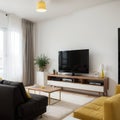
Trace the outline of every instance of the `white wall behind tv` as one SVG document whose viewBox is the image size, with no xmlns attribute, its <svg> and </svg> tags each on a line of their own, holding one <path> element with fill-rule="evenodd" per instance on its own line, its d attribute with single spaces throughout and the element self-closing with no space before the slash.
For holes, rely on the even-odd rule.
<svg viewBox="0 0 120 120">
<path fill-rule="evenodd" d="M 106 3 L 106 4 L 89 8 L 85 10 L 79 11 L 77 11 L 74 13 L 61 17 L 55 19 L 37 23 L 37 29 L 36 50 L 36 56 L 40 55 L 41 53 L 45 53 L 50 59 L 49 71 L 50 73 L 54 69 L 58 70 L 58 51 L 62 50 L 83 49 L 89 49 L 90 51 L 90 73 L 93 73 L 94 71 L 98 71 L 99 66 L 101 63 L 104 64 L 105 68 L 106 74 L 110 79 L 110 84 L 109 95 L 112 95 L 114 92 L 114 88 L 118 81 L 118 28 L 120 28 L 120 1 L 116 1 L 114 2 Z"/>
</svg>

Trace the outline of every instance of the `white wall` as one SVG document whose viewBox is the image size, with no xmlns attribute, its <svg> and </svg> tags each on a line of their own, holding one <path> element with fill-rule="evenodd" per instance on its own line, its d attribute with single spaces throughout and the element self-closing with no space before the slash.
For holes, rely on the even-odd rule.
<svg viewBox="0 0 120 120">
<path fill-rule="evenodd" d="M 49 69 L 50 72 L 54 69 L 58 70 L 58 51 L 63 50 L 79 49 L 83 49 L 85 48 L 90 49 L 90 72 L 97 71 L 99 67 L 99 64 L 103 63 L 105 65 L 106 69 L 106 74 L 110 79 L 110 86 L 109 95 L 112 95 L 114 92 L 114 87 L 118 80 L 118 29 L 120 26 L 120 1 L 117 1 L 113 2 L 98 6 L 84 10 L 80 11 L 76 11 L 76 13 L 65 16 L 51 20 L 40 23 L 37 24 L 37 30 L 36 51 L 36 56 L 40 55 L 42 53 L 46 53 L 44 54 L 48 55 L 51 60 L 50 62 L 51 62 Z"/>
<path fill-rule="evenodd" d="M 2 28 L 6 28 L 8 25 L 8 15 L 7 17 L 6 13 L 2 12 L 1 10 L 0 12 L 0 27 Z"/>
</svg>

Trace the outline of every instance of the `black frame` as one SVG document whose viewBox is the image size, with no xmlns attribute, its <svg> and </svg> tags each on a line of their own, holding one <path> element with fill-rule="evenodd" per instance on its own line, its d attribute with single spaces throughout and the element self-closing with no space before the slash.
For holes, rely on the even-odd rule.
<svg viewBox="0 0 120 120">
<path fill-rule="evenodd" d="M 80 49 L 78 50 L 73 50 L 59 51 L 58 54 L 59 52 L 58 57 L 58 64 L 59 72 L 65 72 L 72 73 L 72 75 L 75 75 L 76 72 L 76 74 L 83 73 L 89 73 L 89 49 Z M 85 61 L 86 64 L 85 65 L 87 66 L 85 70 L 81 70 L 81 71 L 77 69 L 73 69 L 73 67 L 71 67 L 71 62 L 70 58 L 74 59 L 73 58 L 73 55 L 71 58 L 71 53 L 75 55 L 77 54 L 78 57 L 78 53 L 82 55 L 82 58 L 86 57 L 85 58 L 84 62 L 85 60 L 86 62 Z M 64 59 L 63 61 L 64 56 L 63 58 L 63 53 L 67 53 L 67 57 L 68 55 L 67 61 L 70 61 L 66 63 L 69 65 L 65 68 L 62 67 L 64 63 L 63 64 Z M 66 61 L 66 58 L 65 59 Z"/>
<path fill-rule="evenodd" d="M 120 84 L 120 28 L 118 28 L 118 84 Z"/>
</svg>

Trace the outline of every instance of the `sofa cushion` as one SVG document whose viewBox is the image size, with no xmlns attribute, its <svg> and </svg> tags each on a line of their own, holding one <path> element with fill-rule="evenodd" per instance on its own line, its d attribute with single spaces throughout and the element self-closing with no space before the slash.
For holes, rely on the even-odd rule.
<svg viewBox="0 0 120 120">
<path fill-rule="evenodd" d="M 48 102 L 48 98 L 45 96 L 33 94 L 31 94 L 32 98 L 30 100 L 29 99 L 27 103 L 26 101 L 26 103 L 19 106 L 18 111 L 18 116 L 21 118 L 27 118 L 25 117 L 29 116 L 33 114 L 38 115 L 40 114 L 40 110 L 41 108 L 45 108 L 47 106 Z"/>
<path fill-rule="evenodd" d="M 0 80 L 0 84 L 4 83 L 3 82 L 3 80 Z"/>
<path fill-rule="evenodd" d="M 3 80 L 3 84 L 8 85 L 20 87 L 19 88 L 23 97 L 25 101 L 25 102 L 29 100 L 29 99 L 26 94 L 26 92 L 24 86 L 22 82 L 15 82 L 11 81 Z"/>
<path fill-rule="evenodd" d="M 47 106 L 48 104 L 48 97 L 42 95 L 30 94 L 32 98 L 32 100 L 37 102 L 38 101 L 41 106 Z"/>
</svg>

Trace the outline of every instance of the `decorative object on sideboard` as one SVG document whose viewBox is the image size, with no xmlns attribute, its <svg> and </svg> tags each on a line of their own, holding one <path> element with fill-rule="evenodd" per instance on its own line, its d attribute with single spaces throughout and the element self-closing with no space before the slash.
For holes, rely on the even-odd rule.
<svg viewBox="0 0 120 120">
<path fill-rule="evenodd" d="M 95 77 L 99 77 L 99 72 L 97 70 L 94 74 Z"/>
<path fill-rule="evenodd" d="M 49 63 L 49 59 L 46 55 L 42 54 L 41 55 L 35 58 L 34 63 L 36 65 L 38 65 L 39 69 L 39 71 L 44 71 Z"/>
<path fill-rule="evenodd" d="M 56 74 L 56 70 L 54 68 L 53 70 L 53 74 L 55 75 Z"/>
<path fill-rule="evenodd" d="M 99 74 L 101 78 L 104 78 L 105 76 L 104 69 L 104 65 L 102 64 L 100 64 L 99 70 L 100 74 Z"/>
</svg>

